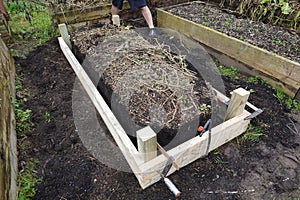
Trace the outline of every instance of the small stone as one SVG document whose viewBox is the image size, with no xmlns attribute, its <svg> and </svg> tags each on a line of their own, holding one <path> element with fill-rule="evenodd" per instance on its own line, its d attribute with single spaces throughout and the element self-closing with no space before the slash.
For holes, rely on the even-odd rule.
<svg viewBox="0 0 300 200">
<path fill-rule="evenodd" d="M 61 117 L 64 119 L 68 118 L 67 117 L 65 114 Z"/>
</svg>

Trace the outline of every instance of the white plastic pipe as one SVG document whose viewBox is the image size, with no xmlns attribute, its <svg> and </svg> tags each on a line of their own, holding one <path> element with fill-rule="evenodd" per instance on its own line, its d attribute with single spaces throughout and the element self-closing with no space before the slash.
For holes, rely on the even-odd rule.
<svg viewBox="0 0 300 200">
<path fill-rule="evenodd" d="M 164 178 L 164 181 L 165 183 L 175 196 L 177 199 L 179 197 L 181 193 L 177 188 L 172 182 L 172 181 L 167 178 Z"/>
</svg>

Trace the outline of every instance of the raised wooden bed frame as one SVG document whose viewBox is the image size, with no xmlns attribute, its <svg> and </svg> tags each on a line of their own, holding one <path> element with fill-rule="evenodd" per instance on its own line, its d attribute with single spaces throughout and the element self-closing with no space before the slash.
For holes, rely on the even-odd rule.
<svg viewBox="0 0 300 200">
<path fill-rule="evenodd" d="M 157 8 L 157 22 L 159 27 L 169 28 L 175 30 L 196 40 L 207 46 L 220 52 L 245 64 L 251 68 L 259 71 L 263 73 L 261 76 L 265 79 L 274 87 L 281 90 L 293 98 L 300 98 L 299 92 L 300 84 L 300 64 L 268 51 L 224 34 L 207 27 L 174 15 L 164 10 L 171 8 L 188 4 L 188 3 L 178 5 L 169 7 L 163 9 Z"/>
<path fill-rule="evenodd" d="M 127 161 L 139 182 L 140 186 L 144 189 L 153 184 L 161 179 L 161 173 L 166 164 L 169 157 L 172 156 L 175 160 L 168 174 L 169 175 L 173 173 L 177 170 L 206 155 L 211 151 L 226 143 L 246 131 L 250 121 L 244 119 L 251 114 L 244 109 L 246 104 L 249 105 L 247 101 L 250 93 L 245 90 L 240 88 L 234 91 L 227 111 L 226 118 L 227 119 L 224 123 L 212 128 L 209 135 L 208 130 L 202 137 L 198 136 L 191 139 L 181 144 L 166 152 L 156 143 L 156 139 L 151 128 L 147 126 L 148 131 L 144 130 L 140 130 L 137 132 L 144 132 L 144 136 L 138 136 L 139 151 L 134 145 L 101 95 L 70 49 L 70 48 L 67 44 L 69 43 L 65 25 L 60 25 L 60 28 L 62 37 L 58 38 L 62 51 L 72 67 L 95 106 L 117 144 Z M 230 99 L 215 90 L 218 99 L 225 102 Z M 158 149 L 163 153 L 157 156 L 156 152 L 153 153 L 153 149 L 157 150 Z M 252 105 L 252 109 L 258 109 Z"/>
</svg>

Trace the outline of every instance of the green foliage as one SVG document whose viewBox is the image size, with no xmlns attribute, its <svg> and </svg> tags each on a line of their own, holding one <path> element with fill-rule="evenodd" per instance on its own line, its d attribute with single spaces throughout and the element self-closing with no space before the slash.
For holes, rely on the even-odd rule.
<svg viewBox="0 0 300 200">
<path fill-rule="evenodd" d="M 47 123 L 50 123 L 51 119 L 51 116 L 49 112 L 45 112 L 44 115 L 44 117 Z"/>
<path fill-rule="evenodd" d="M 218 67 L 219 73 L 220 71 L 221 76 L 229 77 L 233 79 L 237 79 L 237 69 L 231 66 L 232 67 L 228 67 L 226 66 L 221 65 Z"/>
<path fill-rule="evenodd" d="M 29 96 L 29 94 L 28 90 L 23 87 L 22 82 L 22 78 L 23 77 L 19 76 L 17 77 L 16 78 L 16 98 L 15 100 L 12 96 L 11 99 L 11 101 L 14 106 L 14 108 L 16 119 L 16 130 L 17 134 L 21 135 L 32 131 L 33 124 L 30 120 L 32 113 L 33 112 L 29 109 L 24 109 L 22 104 L 25 98 Z"/>
<path fill-rule="evenodd" d="M 268 23 L 276 25 L 284 26 L 288 28 L 292 28 L 296 30 L 299 28 L 300 8 L 300 2 L 296 0 L 260 0 L 256 1 L 244 0 L 232 0 L 228 1 L 224 0 L 221 0 L 220 6 L 222 7 L 225 6 L 230 9 L 238 12 L 244 16 L 246 16 L 255 21 L 261 21 L 265 23 Z"/>
<path fill-rule="evenodd" d="M 296 29 L 297 28 L 297 24 L 299 21 L 298 19 L 300 15 L 299 10 L 299 4 L 294 1 L 286 0 L 261 0 L 261 2 L 255 10 L 255 13 L 253 10 L 252 17 L 253 19 L 267 21 L 273 23 L 273 24 L 284 25 L 289 26 L 287 27 L 292 28 Z"/>
<path fill-rule="evenodd" d="M 12 104 L 14 105 L 14 109 L 16 118 L 16 131 L 19 136 L 24 136 L 24 134 L 32 131 L 33 124 L 30 120 L 32 113 L 31 109 L 25 109 L 23 104 L 26 99 L 29 95 L 29 93 L 27 89 L 23 87 L 22 82 L 22 74 L 21 76 L 17 76 L 15 81 L 16 83 L 16 99 L 12 98 Z M 18 195 L 18 200 L 30 200 L 35 194 L 35 187 L 39 180 L 37 177 L 35 170 L 37 162 L 35 159 L 31 159 L 27 161 L 26 160 L 25 164 L 18 174 L 18 178 L 17 182 L 20 189 Z"/>
<path fill-rule="evenodd" d="M 254 143 L 259 141 L 261 137 L 262 135 L 263 137 L 262 128 L 260 127 L 255 127 L 250 124 L 247 129 L 246 133 L 242 136 L 241 141 L 244 142 L 246 141 L 250 141 Z"/>
<path fill-rule="evenodd" d="M 292 111 L 293 112 L 300 112 L 300 102 L 296 100 L 294 100 L 290 97 L 285 94 L 281 91 L 277 89 L 275 89 L 276 94 L 274 95 L 277 97 L 281 104 L 285 105 L 287 108 L 288 109 Z"/>
<path fill-rule="evenodd" d="M 11 17 L 12 21 L 9 22 L 11 27 L 14 38 L 18 40 L 32 41 L 33 40 L 37 41 L 37 45 L 43 43 L 50 38 L 56 35 L 58 33 L 52 24 L 50 17 L 46 8 L 40 5 L 34 3 L 22 1 L 15 1 L 13 2 L 8 2 L 7 9 Z"/>
<path fill-rule="evenodd" d="M 247 83 L 259 84 L 261 79 L 259 76 L 253 76 L 255 77 L 250 77 L 247 79 Z"/>
<path fill-rule="evenodd" d="M 207 104 L 201 104 L 199 108 L 200 111 L 204 111 L 212 109 L 211 108 L 211 106 Z"/>
<path fill-rule="evenodd" d="M 16 99 L 12 99 L 12 104 L 14 105 L 14 109 L 16 118 L 16 130 L 17 134 L 21 135 L 27 132 L 31 132 L 32 130 L 33 123 L 30 120 L 32 113 L 33 112 L 29 109 L 25 109 L 25 110 L 21 108 L 20 104 Z"/>
<path fill-rule="evenodd" d="M 36 166 L 38 162 L 34 159 L 29 159 L 31 160 L 27 161 L 25 166 L 24 169 L 21 170 L 18 175 L 18 185 L 20 189 L 19 193 L 18 194 L 18 200 L 29 200 L 33 198 L 36 192 L 35 187 L 40 180 L 37 177 L 37 173 L 35 170 Z"/>
</svg>

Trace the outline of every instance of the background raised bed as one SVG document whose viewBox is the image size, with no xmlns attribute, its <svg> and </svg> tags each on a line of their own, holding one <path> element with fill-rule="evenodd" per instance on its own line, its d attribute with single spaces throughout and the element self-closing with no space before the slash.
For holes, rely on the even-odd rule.
<svg viewBox="0 0 300 200">
<path fill-rule="evenodd" d="M 199 41 L 205 45 L 229 56 L 245 64 L 251 68 L 261 71 L 265 76 L 273 87 L 281 89 L 292 97 L 294 97 L 300 87 L 300 64 L 264 50 L 250 44 L 224 34 L 207 27 L 171 14 L 161 9 L 158 9 L 158 24 L 159 26 L 173 29 L 185 34 Z M 173 7 L 168 9 L 180 9 L 180 7 L 190 6 L 191 9 L 194 4 L 182 4 L 184 5 Z M 297 47 L 295 48 L 295 55 L 299 54 Z M 197 19 L 197 15 L 194 15 L 193 19 Z M 184 10 L 182 13 L 188 12 L 188 10 Z M 200 2 L 195 4 L 205 4 Z M 296 36 L 295 42 L 298 41 Z"/>
</svg>

